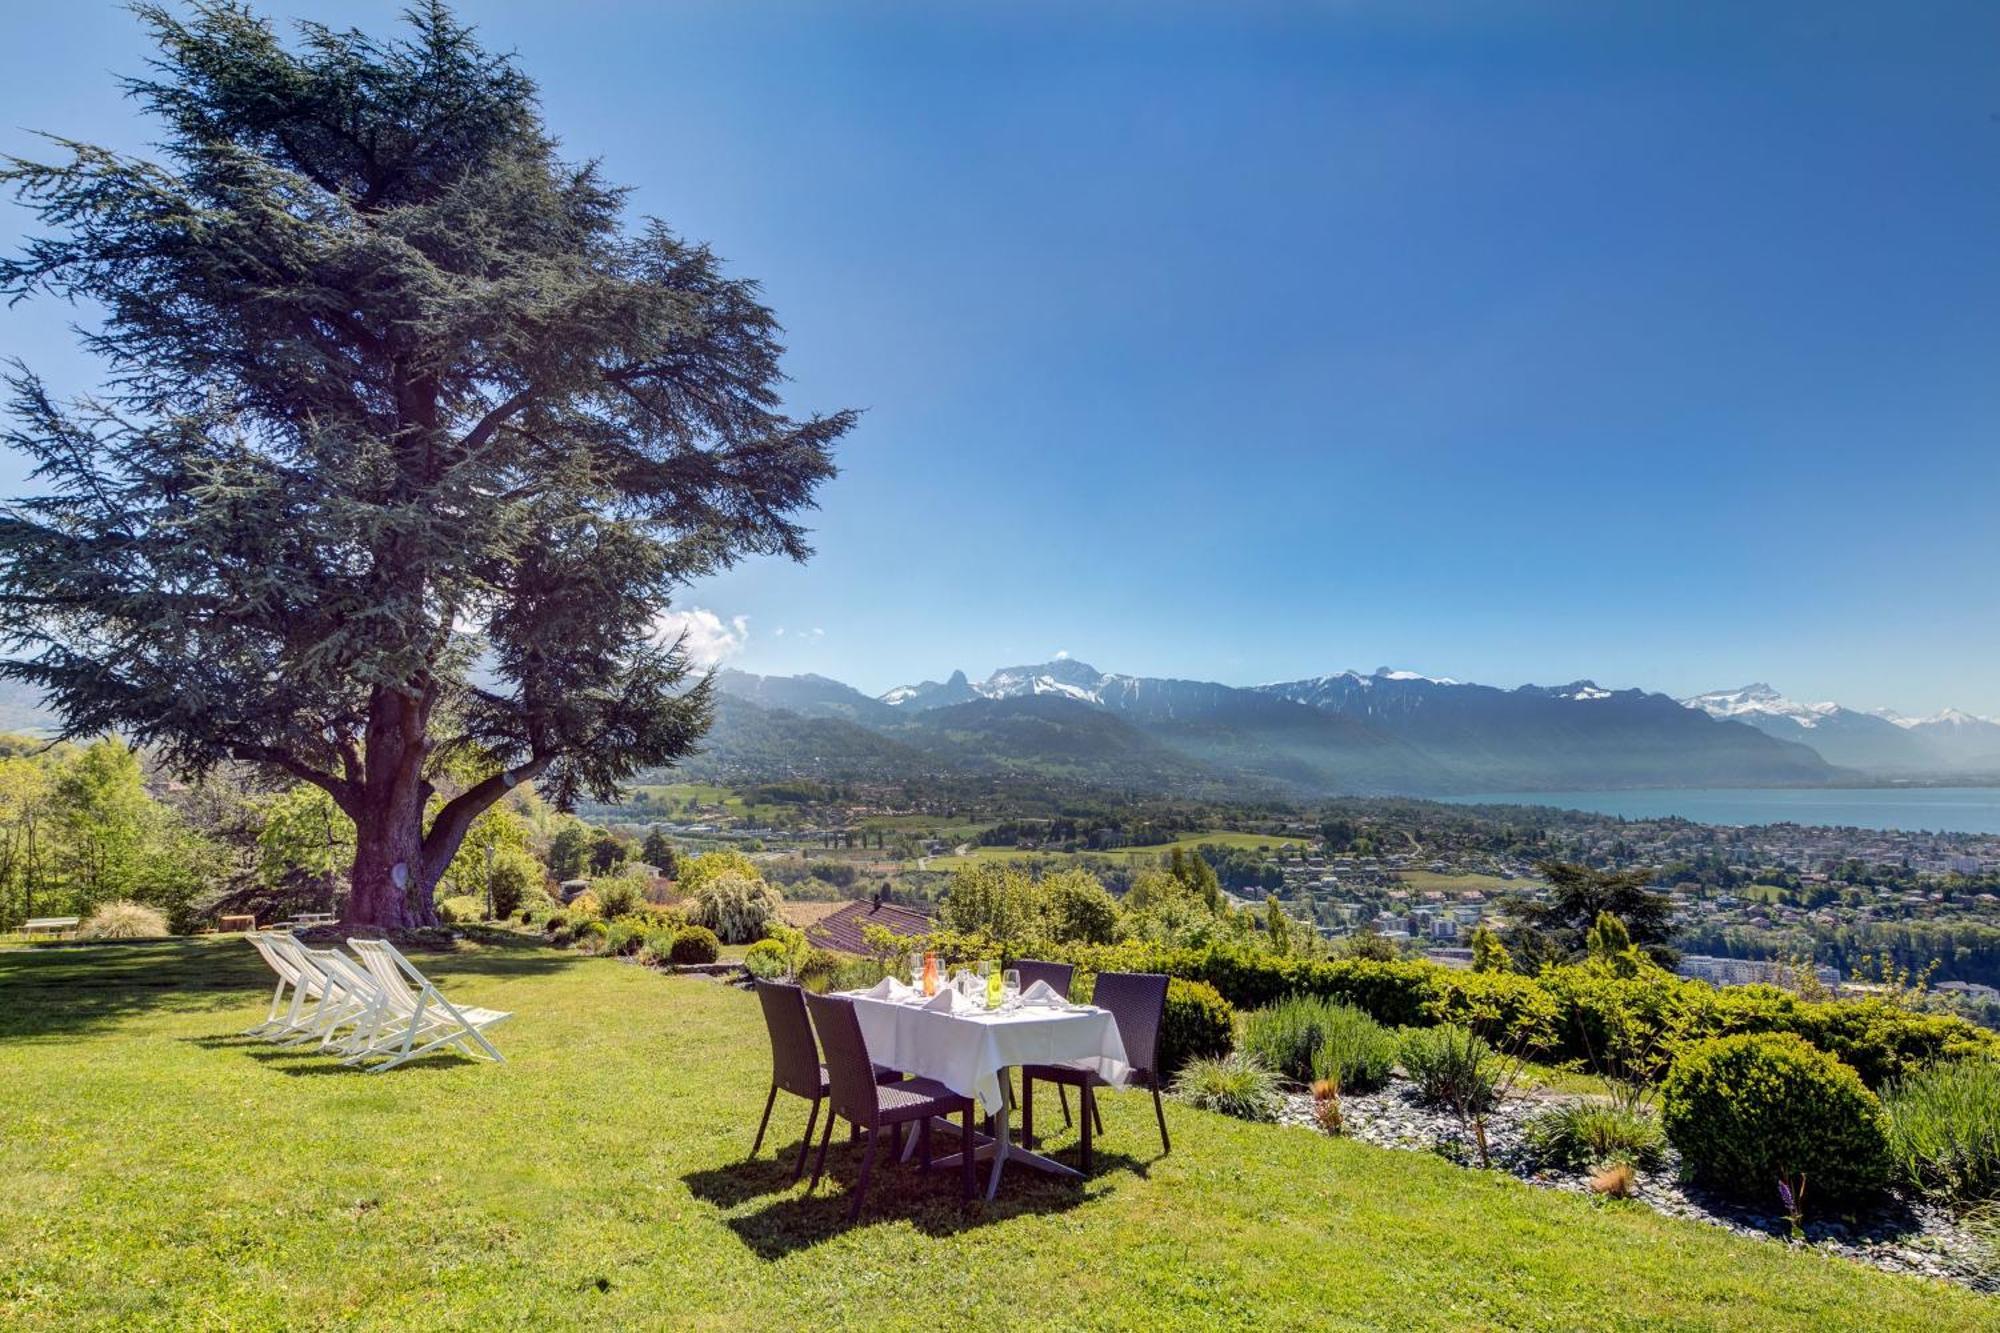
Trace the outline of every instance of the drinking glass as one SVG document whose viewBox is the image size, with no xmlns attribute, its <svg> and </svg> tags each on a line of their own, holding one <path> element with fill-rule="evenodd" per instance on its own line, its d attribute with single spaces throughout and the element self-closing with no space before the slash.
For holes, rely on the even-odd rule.
<svg viewBox="0 0 2000 1333">
<path fill-rule="evenodd" d="M 909 984 L 913 987 L 921 988 L 922 981 L 923 957 L 921 951 L 911 951 L 908 956 L 908 970 L 907 977 Z"/>
<path fill-rule="evenodd" d="M 1022 983 L 1020 974 L 1017 969 L 1009 968 L 1003 973 L 1003 989 L 1007 998 L 1011 1000 L 1018 1000 L 1022 990 Z"/>
</svg>

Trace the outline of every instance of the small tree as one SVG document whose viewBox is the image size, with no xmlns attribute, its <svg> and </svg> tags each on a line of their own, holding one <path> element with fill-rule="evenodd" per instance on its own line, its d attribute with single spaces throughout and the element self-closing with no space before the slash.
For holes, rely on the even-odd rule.
<svg viewBox="0 0 2000 1333">
<path fill-rule="evenodd" d="M 833 470 L 830 452 L 852 414 L 794 420 L 781 413 L 778 325 L 754 288 L 654 220 L 626 228 L 626 194 L 589 163 L 566 163 L 540 120 L 534 85 L 509 57 L 488 53 L 439 1 L 417 3 L 403 41 L 305 23 L 293 48 L 242 6 L 202 2 L 186 20 L 154 4 L 136 7 L 158 46 L 157 75 L 126 86 L 164 125 L 164 165 L 58 139 L 66 161 L 8 163 L 0 175 L 48 230 L 0 266 L 0 294 L 81 300 L 104 312 L 87 345 L 106 362 L 108 395 L 65 406 L 23 367 L 12 374 L 13 422 L 0 439 L 30 459 L 45 490 L 0 509 L 0 673 L 44 692 L 69 737 L 119 731 L 190 775 L 236 759 L 322 788 L 357 828 L 347 918 L 390 927 L 434 922 L 433 890 L 476 816 L 517 785 L 535 781 L 558 807 L 587 792 L 608 800 L 636 770 L 686 756 L 707 726 L 710 693 L 658 627 L 672 590 L 752 554 L 809 555 L 797 515 Z M 432 809 L 447 763 L 479 773 Z"/>
<path fill-rule="evenodd" d="M 654 868 L 662 878 L 676 879 L 676 855 L 673 845 L 662 830 L 653 827 L 649 832 L 642 845 L 641 860 Z"/>
<path fill-rule="evenodd" d="M 1291 953 L 1291 934 L 1288 919 L 1275 895 L 1266 899 L 1265 922 L 1269 945 L 1272 951 L 1282 957 Z"/>
<path fill-rule="evenodd" d="M 1483 923 L 1475 928 L 1471 938 L 1472 970 L 1476 972 L 1503 972 L 1511 970 L 1512 962 L 1507 950 L 1494 930 Z"/>
</svg>

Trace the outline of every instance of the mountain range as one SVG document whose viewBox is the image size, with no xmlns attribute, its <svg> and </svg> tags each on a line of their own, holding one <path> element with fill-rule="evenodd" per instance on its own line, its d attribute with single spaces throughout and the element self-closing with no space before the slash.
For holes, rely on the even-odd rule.
<svg viewBox="0 0 2000 1333">
<path fill-rule="evenodd" d="M 1068 657 L 1002 669 L 977 682 L 961 671 L 873 696 L 822 675 L 762 676 L 724 668 L 716 673 L 717 717 L 701 753 L 680 767 L 690 777 L 902 780 L 922 777 L 1028 774 L 1135 793 L 1201 796 L 1446 795 L 1639 787 L 1862 785 L 1870 781 L 2000 780 L 2000 722 L 1950 709 L 1925 719 L 1791 700 L 1762 683 L 1675 700 L 1665 694 L 1603 688 L 1590 681 L 1506 689 L 1384 668 L 1253 686 L 1107 673 Z M 37 702 L 12 685 L 0 687 L 0 718 L 10 730 L 47 731 L 48 718 Z"/>
<path fill-rule="evenodd" d="M 1956 773 L 1992 773 L 2000 770 L 2000 723 L 1950 708 L 1928 718 L 1907 718 L 1888 710 L 1860 711 L 1831 702 L 1802 703 L 1789 699 L 1764 682 L 1695 696 L 1681 702 L 1713 717 L 1744 723 L 1780 739 L 1807 744 L 1834 765 L 1895 776 L 1941 776 Z"/>
<path fill-rule="evenodd" d="M 1282 794 L 1443 794 L 1653 786 L 1827 785 L 1860 780 L 1808 744 L 1642 690 L 1609 690 L 1587 681 L 1506 689 L 1385 669 L 1254 686 L 1106 673 L 1072 658 L 1002 669 L 975 683 L 963 671 L 872 696 L 823 676 L 774 677 L 719 671 L 719 717 L 696 767 L 720 775 L 894 777 L 926 772 L 1051 774 L 1126 790 L 1190 793 L 1251 790 Z"/>
</svg>

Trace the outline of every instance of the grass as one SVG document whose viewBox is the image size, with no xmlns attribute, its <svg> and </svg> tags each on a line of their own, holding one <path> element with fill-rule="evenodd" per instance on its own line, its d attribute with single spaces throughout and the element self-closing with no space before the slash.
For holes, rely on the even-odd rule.
<svg viewBox="0 0 2000 1333">
<path fill-rule="evenodd" d="M 374 1328 L 1083 1326 L 1113 1328 L 1993 1328 L 2000 1310 L 1994 1299 L 1691 1223 L 1305 1131 L 1256 1126 L 1170 1104 L 1174 1152 L 1162 1158 L 1144 1094 L 1105 1096 L 1098 1174 L 1081 1188 L 1016 1171 L 994 1204 L 961 1209 L 951 1179 L 882 1171 L 860 1226 L 841 1225 L 857 1158 L 843 1146 L 832 1155 L 833 1186 L 808 1199 L 788 1178 L 805 1107 L 783 1098 L 763 1157 L 743 1161 L 766 1090 L 765 1042 L 754 999 L 726 986 L 553 951 L 496 931 L 478 947 L 418 960 L 460 1001 L 516 1011 L 496 1034 L 511 1063 L 501 1067 L 441 1058 L 375 1077 L 231 1036 L 261 1016 L 267 987 L 251 950 L 236 938 L 0 951 L 0 1326 L 11 1328 Z"/>
</svg>

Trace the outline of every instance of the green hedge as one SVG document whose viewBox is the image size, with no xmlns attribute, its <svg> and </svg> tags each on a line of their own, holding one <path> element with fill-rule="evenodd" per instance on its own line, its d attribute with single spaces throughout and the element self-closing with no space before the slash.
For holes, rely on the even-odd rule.
<svg viewBox="0 0 2000 1333">
<path fill-rule="evenodd" d="M 1938 1060 L 2000 1051 L 2000 1037 L 1954 1016 L 1913 1012 L 1884 999 L 1809 1001 L 1770 986 L 1719 989 L 1657 970 L 1630 979 L 1588 966 L 1549 968 L 1536 977 L 1456 970 L 1423 961 L 1299 960 L 1231 947 L 1184 951 L 1128 942 L 1109 946 L 1043 946 L 1036 955 L 1073 962 L 1082 972 L 1121 971 L 1158 972 L 1208 984 L 1239 1009 L 1260 1009 L 1289 994 L 1316 995 L 1353 1004 L 1388 1026 L 1425 1026 L 1447 1021 L 1470 1027 L 1498 1046 L 1522 1046 L 1546 1059 L 1578 1060 L 1597 1067 L 1616 1057 L 1646 1076 L 1660 1076 L 1676 1051 L 1689 1041 L 1740 1033 L 1794 1033 L 1854 1068 L 1871 1087 L 1914 1072 Z M 939 935 L 932 942 L 948 957 L 991 956 L 991 943 Z"/>
</svg>

